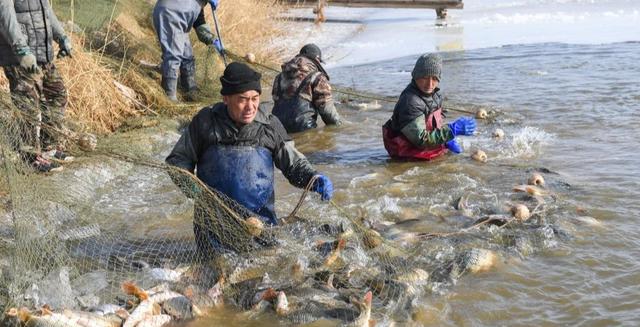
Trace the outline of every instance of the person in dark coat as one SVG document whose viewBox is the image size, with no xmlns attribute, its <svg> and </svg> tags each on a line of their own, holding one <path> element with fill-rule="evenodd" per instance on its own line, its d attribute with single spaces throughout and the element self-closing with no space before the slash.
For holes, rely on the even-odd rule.
<svg viewBox="0 0 640 327">
<path fill-rule="evenodd" d="M 266 225 L 278 225 L 274 207 L 274 166 L 280 169 L 289 182 L 296 187 L 306 187 L 315 176 L 313 190 L 321 194 L 322 200 L 330 200 L 333 193 L 333 187 L 329 178 L 317 172 L 301 152 L 297 150 L 279 120 L 260 105 L 261 86 L 260 81 L 261 75 L 242 63 L 233 62 L 227 66 L 221 78 L 223 101 L 204 108 L 197 113 L 166 159 L 166 163 L 196 174 L 199 179 L 215 190 L 234 200 L 260 219 Z M 224 237 L 225 227 L 215 227 L 222 223 L 218 217 L 207 216 L 207 210 L 198 210 L 198 191 L 194 191 L 193 186 L 176 174 L 171 174 L 174 181 L 188 197 L 196 197 L 196 204 L 194 230 L 200 251 L 207 256 L 217 252 L 228 250 L 235 251 L 240 245 L 233 243 L 233 237 Z"/>
<path fill-rule="evenodd" d="M 444 124 L 443 109 L 443 97 L 438 86 L 441 79 L 442 59 L 438 54 L 424 54 L 417 61 L 412 72 L 412 81 L 402 92 L 396 104 L 391 118 L 383 125 L 383 139 L 385 147 L 391 157 L 429 160 L 440 156 L 449 150 L 455 153 L 461 153 L 462 149 L 454 138 L 459 135 L 473 135 L 477 124 L 473 118 L 462 117 L 449 124 Z"/>
</svg>

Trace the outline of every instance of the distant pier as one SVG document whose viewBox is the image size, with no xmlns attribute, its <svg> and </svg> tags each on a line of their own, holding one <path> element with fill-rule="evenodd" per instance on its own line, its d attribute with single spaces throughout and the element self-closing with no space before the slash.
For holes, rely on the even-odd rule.
<svg viewBox="0 0 640 327">
<path fill-rule="evenodd" d="M 316 22 L 322 22 L 325 20 L 324 15 L 324 7 L 328 5 L 336 6 L 355 7 L 397 8 L 426 8 L 435 9 L 438 18 L 443 19 L 447 17 L 447 9 L 463 9 L 464 5 L 462 0 L 283 0 L 282 3 L 298 6 L 307 6 L 314 7 L 314 13 L 317 15 Z"/>
</svg>

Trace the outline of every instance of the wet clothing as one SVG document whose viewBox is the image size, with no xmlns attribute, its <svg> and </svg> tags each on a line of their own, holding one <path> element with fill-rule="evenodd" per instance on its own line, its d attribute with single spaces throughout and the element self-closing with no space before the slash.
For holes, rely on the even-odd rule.
<svg viewBox="0 0 640 327">
<path fill-rule="evenodd" d="M 413 80 L 401 94 L 391 118 L 383 125 L 383 140 L 388 153 L 393 157 L 424 159 L 428 160 L 446 153 L 445 143 L 455 137 L 447 125 L 443 123 L 442 108 L 443 98 L 437 87 L 432 94 L 426 94 L 419 89 Z"/>
<path fill-rule="evenodd" d="M 292 141 L 278 119 L 266 112 L 264 108 L 260 108 L 253 122 L 238 128 L 230 117 L 225 103 L 220 103 L 202 109 L 193 119 L 166 160 L 168 164 L 176 166 L 192 172 L 197 171 L 197 176 L 208 185 L 238 202 L 261 218 L 265 224 L 272 225 L 277 224 L 274 208 L 273 177 L 273 166 L 278 167 L 291 184 L 298 187 L 305 187 L 316 172 L 304 156 L 296 150 Z M 225 244 L 221 240 L 233 240 L 230 236 L 226 238 L 216 234 L 226 231 L 221 228 L 204 228 L 202 223 L 194 223 L 194 230 L 201 250 L 206 246 L 215 249 L 236 249 L 235 244 Z M 197 200 L 194 221 L 211 225 L 222 224 L 216 217 L 203 217 L 207 211 L 199 206 Z M 174 182 L 189 196 L 193 196 L 189 183 L 180 180 L 179 176 L 172 175 Z"/>
<path fill-rule="evenodd" d="M 159 0 L 156 4 L 153 11 L 153 23 L 160 45 L 162 52 L 162 69 L 163 87 L 168 95 L 171 91 L 174 95 L 179 75 L 182 88 L 188 91 L 192 90 L 196 88 L 195 79 L 195 60 L 189 34 L 192 28 L 197 28 L 202 25 L 206 24 L 203 8 L 207 2 L 196 0 Z"/>
<path fill-rule="evenodd" d="M 20 134 L 13 145 L 16 150 L 27 148 L 31 151 L 39 153 L 45 147 L 61 146 L 63 140 L 59 131 L 64 130 L 64 114 L 67 102 L 67 92 L 64 83 L 53 62 L 54 51 L 52 39 L 59 43 L 65 38 L 64 31 L 52 10 L 47 0 L 28 0 L 16 1 L 0 0 L 0 64 L 3 68 L 9 82 L 12 100 L 15 106 L 24 114 L 18 122 L 19 126 L 17 130 Z M 16 53 L 26 47 L 33 53 L 42 72 L 37 74 L 32 74 L 19 66 L 20 58 Z"/>
<path fill-rule="evenodd" d="M 274 206 L 274 190 L 273 186 L 274 176 L 274 164 L 270 150 L 261 146 L 216 145 L 208 147 L 201 156 L 197 171 L 197 177 L 210 186 L 228 196 L 263 218 L 264 222 L 270 225 L 276 225 L 277 221 Z"/>
<path fill-rule="evenodd" d="M 299 132 L 308 129 L 317 127 L 317 118 L 318 114 L 326 125 L 337 125 L 341 124 L 341 119 L 334 105 L 329 78 L 319 63 L 302 55 L 299 55 L 282 65 L 282 72 L 276 76 L 273 86 L 272 95 L 274 102 L 273 114 L 278 117 L 289 133 Z"/>
</svg>

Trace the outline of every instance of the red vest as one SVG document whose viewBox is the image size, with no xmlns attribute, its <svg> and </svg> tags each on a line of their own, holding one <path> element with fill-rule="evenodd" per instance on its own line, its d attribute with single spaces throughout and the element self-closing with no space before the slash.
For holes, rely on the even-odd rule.
<svg viewBox="0 0 640 327">
<path fill-rule="evenodd" d="M 383 139 L 385 148 L 391 157 L 398 158 L 409 158 L 426 160 L 430 160 L 447 152 L 447 150 L 444 144 L 431 147 L 419 148 L 412 144 L 401 132 L 397 133 L 383 125 Z M 442 113 L 442 109 L 439 108 L 425 118 L 426 128 L 429 132 L 439 128 L 443 125 Z"/>
</svg>

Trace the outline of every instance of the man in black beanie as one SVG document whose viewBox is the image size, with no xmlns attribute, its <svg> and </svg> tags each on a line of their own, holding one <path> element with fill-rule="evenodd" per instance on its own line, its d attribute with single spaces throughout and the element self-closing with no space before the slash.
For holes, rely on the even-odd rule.
<svg viewBox="0 0 640 327">
<path fill-rule="evenodd" d="M 306 186 L 315 175 L 319 175 L 313 185 L 313 190 L 321 194 L 323 200 L 328 200 L 332 197 L 333 187 L 329 178 L 316 172 L 306 158 L 294 146 L 293 142 L 278 119 L 270 114 L 260 104 L 261 85 L 260 81 L 261 75 L 244 64 L 234 62 L 227 66 L 221 78 L 223 101 L 201 109 L 192 120 L 172 151 L 166 159 L 166 163 L 183 169 L 192 173 L 196 171 L 197 177 L 209 186 L 229 197 L 248 209 L 265 224 L 274 225 L 278 223 L 274 208 L 274 165 L 279 168 L 291 184 L 301 188 Z M 242 245 L 234 244 L 231 239 L 222 237 L 223 233 L 228 232 L 219 227 L 224 224 L 215 221 L 216 217 L 208 217 L 205 210 L 198 210 L 198 191 L 194 191 L 193 183 L 185 182 L 185 178 L 172 172 L 171 177 L 187 196 L 196 199 L 194 230 L 198 247 L 206 258 L 219 251 L 235 251 Z"/>
<path fill-rule="evenodd" d="M 320 48 L 316 44 L 311 43 L 302 47 L 298 55 L 282 65 L 282 72 L 275 77 L 272 92 L 274 103 L 273 114 L 280 119 L 288 133 L 294 133 L 317 127 L 317 120 L 318 114 L 326 125 L 341 125 L 341 119 L 333 101 L 331 88 L 328 75 L 322 66 L 322 56 Z"/>
</svg>

